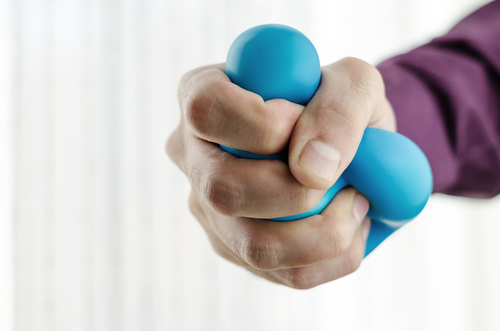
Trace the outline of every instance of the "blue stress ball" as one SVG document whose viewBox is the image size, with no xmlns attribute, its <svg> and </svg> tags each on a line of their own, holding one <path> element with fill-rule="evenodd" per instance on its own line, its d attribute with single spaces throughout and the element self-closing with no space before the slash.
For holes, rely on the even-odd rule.
<svg viewBox="0 0 500 331">
<path fill-rule="evenodd" d="M 319 86 L 321 75 L 319 58 L 314 46 L 308 38 L 298 31 L 290 27 L 282 25 L 262 25 L 249 29 L 238 36 L 229 49 L 226 64 L 226 73 L 234 84 L 260 95 L 265 101 L 280 98 L 305 106 L 313 96 Z"/>
<path fill-rule="evenodd" d="M 366 128 L 357 151 L 351 163 L 336 182 L 325 194 L 320 202 L 308 212 L 271 219 L 275 221 L 289 221 L 301 219 L 322 212 L 338 192 L 346 186 L 353 186 L 371 202 L 368 216 L 372 219 L 372 223 L 366 246 L 365 257 L 394 231 L 418 215 L 425 206 L 432 191 L 433 184 L 431 168 L 426 157 L 419 147 L 409 139 L 400 134 L 375 128 Z M 234 83 L 245 89 L 258 94 L 265 100 L 280 98 L 299 104 L 306 105 L 313 96 L 319 85 L 321 74 L 318 55 L 313 45 L 305 35 L 289 26 L 270 24 L 254 27 L 244 32 L 236 38 L 229 50 L 226 65 L 226 73 Z M 280 159 L 286 162 L 289 158 L 286 152 L 270 155 L 260 155 L 220 145 L 224 150 L 239 157 L 257 159 Z"/>
</svg>

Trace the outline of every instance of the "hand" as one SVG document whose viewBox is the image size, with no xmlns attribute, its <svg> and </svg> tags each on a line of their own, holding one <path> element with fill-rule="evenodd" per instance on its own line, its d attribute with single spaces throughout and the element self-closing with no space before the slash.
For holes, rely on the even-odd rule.
<svg viewBox="0 0 500 331">
<path fill-rule="evenodd" d="M 193 189 L 189 204 L 192 212 L 204 228 L 216 252 L 225 258 L 269 280 L 296 288 L 309 288 L 346 275 L 357 269 L 363 257 L 366 239 L 371 221 L 365 217 L 368 209 L 368 201 L 352 187 L 341 191 L 321 214 L 294 222 L 273 222 L 264 219 L 301 213 L 310 209 L 318 203 L 326 190 L 334 183 L 353 158 L 366 125 L 395 131 L 395 117 L 385 95 L 383 82 L 376 68 L 360 60 L 348 58 L 323 68 L 320 87 L 310 103 L 305 107 L 282 100 L 263 101 L 259 96 L 233 85 L 224 72 L 224 64 L 196 69 L 184 76 L 179 87 L 179 98 L 182 112 L 181 123 L 167 141 L 167 153 L 187 176 Z M 285 148 L 290 142 L 289 165 L 277 160 L 256 160 L 240 159 L 220 149 L 217 144 L 261 154 L 273 154 Z"/>
</svg>

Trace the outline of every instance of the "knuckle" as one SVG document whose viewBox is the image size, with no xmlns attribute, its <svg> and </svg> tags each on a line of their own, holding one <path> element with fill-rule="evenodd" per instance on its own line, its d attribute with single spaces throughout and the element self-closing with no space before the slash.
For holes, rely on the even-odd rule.
<svg viewBox="0 0 500 331">
<path fill-rule="evenodd" d="M 188 207 L 191 213 L 196 216 L 199 214 L 200 214 L 200 210 L 201 208 L 199 203 L 193 191 L 191 191 L 191 192 L 188 199 Z"/>
<path fill-rule="evenodd" d="M 179 130 L 175 130 L 169 137 L 165 145 L 165 151 L 170 158 L 173 159 L 175 152 L 176 148 L 175 150 L 177 135 L 178 135 L 177 132 Z"/>
<path fill-rule="evenodd" d="M 358 245 L 360 246 L 355 248 L 357 249 L 351 249 L 345 253 L 343 264 L 343 268 L 345 271 L 345 275 L 350 274 L 356 271 L 360 266 L 361 265 L 364 253 L 362 245 Z"/>
<path fill-rule="evenodd" d="M 287 126 L 286 121 L 281 120 L 272 116 L 274 114 L 270 114 L 269 120 L 260 122 L 260 127 L 261 133 L 259 136 L 259 142 L 262 146 L 262 152 L 266 154 L 279 152 L 282 147 L 289 140 L 290 130 Z"/>
<path fill-rule="evenodd" d="M 180 134 L 181 129 L 179 126 L 169 137 L 166 142 L 165 147 L 165 151 L 169 158 L 176 164 L 182 168 L 182 163 L 184 151 L 184 143 L 181 138 L 181 132 Z"/>
<path fill-rule="evenodd" d="M 269 123 L 265 122 L 261 129 L 263 134 L 261 134 L 262 138 L 260 143 L 261 145 L 262 153 L 267 154 L 274 153 L 278 152 L 280 147 L 283 140 L 284 132 L 284 125 L 270 125 Z M 280 122 L 275 122 L 278 123 Z"/>
<path fill-rule="evenodd" d="M 238 216 L 237 214 L 241 209 L 245 202 L 244 199 L 244 195 L 241 188 L 230 180 L 229 178 L 215 174 L 212 174 L 206 181 L 204 191 L 204 195 L 208 204 L 218 213 L 227 216 Z"/>
<path fill-rule="evenodd" d="M 289 203 L 293 206 L 297 206 L 298 213 L 302 213 L 310 210 L 316 206 L 321 200 L 325 192 L 320 190 L 316 190 L 312 189 L 302 186 L 298 191 L 297 196 L 294 200 Z"/>
<path fill-rule="evenodd" d="M 192 95 L 186 103 L 184 107 L 185 115 L 187 122 L 197 134 L 202 137 L 206 136 L 210 131 L 214 108 L 214 97 L 209 93 L 207 93 L 206 89 L 201 89 Z"/>
<path fill-rule="evenodd" d="M 330 255 L 333 257 L 336 257 L 341 255 L 348 250 L 351 244 L 351 239 L 348 234 L 348 229 L 344 222 L 337 222 L 337 225 L 333 227 L 329 233 L 329 237 L 328 238 L 329 242 L 329 246 L 331 249 Z"/>
<path fill-rule="evenodd" d="M 362 81 L 371 82 L 379 79 L 380 74 L 376 68 L 370 64 L 362 60 L 353 57 L 350 57 L 342 59 L 344 65 L 349 71 L 353 75 L 358 79 L 356 80 Z"/>
<path fill-rule="evenodd" d="M 231 105 L 235 87 L 232 83 L 219 79 L 207 78 L 207 81 L 201 86 L 194 88 L 190 96 L 185 98 L 183 105 L 186 120 L 188 124 L 199 137 L 209 140 L 219 139 L 221 135 L 234 121 L 238 121 L 240 110 L 236 109 Z"/>
<path fill-rule="evenodd" d="M 379 71 L 372 65 L 366 62 L 356 58 L 343 58 L 343 63 L 346 67 L 349 73 L 351 83 L 351 87 L 353 91 L 365 99 L 367 103 L 372 104 L 383 91 L 383 86 L 384 86 L 382 77 Z"/>
<path fill-rule="evenodd" d="M 252 267 L 258 270 L 270 270 L 278 268 L 280 264 L 280 248 L 279 242 L 256 234 L 247 233 L 239 237 L 238 252 L 243 260 Z"/>
<path fill-rule="evenodd" d="M 228 110 L 227 113 L 231 113 L 231 119 L 239 121 L 238 127 L 247 139 L 254 152 L 261 154 L 272 154 L 280 151 L 288 141 L 292 126 L 287 122 L 291 122 L 278 112 L 272 110 L 279 101 L 273 100 L 273 106 L 266 104 L 258 94 L 246 94 L 245 98 L 245 102 L 240 104 L 241 108 Z M 227 86 L 228 92 L 225 94 L 230 95 L 230 90 L 234 86 Z"/>
<path fill-rule="evenodd" d="M 319 276 L 317 271 L 313 268 L 303 267 L 296 268 L 286 269 L 281 272 L 281 277 L 284 284 L 295 289 L 309 289 L 319 285 Z"/>
</svg>

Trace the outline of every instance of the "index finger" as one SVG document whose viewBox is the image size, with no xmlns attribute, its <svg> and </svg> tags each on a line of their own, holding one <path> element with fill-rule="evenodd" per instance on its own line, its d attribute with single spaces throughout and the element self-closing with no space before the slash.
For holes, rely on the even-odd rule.
<svg viewBox="0 0 500 331">
<path fill-rule="evenodd" d="M 294 126 L 300 116 L 304 107 L 282 99 L 277 99 L 265 101 L 257 94 L 247 91 L 232 83 L 225 73 L 223 64 L 201 68 L 187 74 L 181 81 L 179 88 L 179 100 L 187 123 L 197 136 L 205 140 L 238 149 L 260 154 L 274 154 L 284 149 L 287 145 Z"/>
</svg>

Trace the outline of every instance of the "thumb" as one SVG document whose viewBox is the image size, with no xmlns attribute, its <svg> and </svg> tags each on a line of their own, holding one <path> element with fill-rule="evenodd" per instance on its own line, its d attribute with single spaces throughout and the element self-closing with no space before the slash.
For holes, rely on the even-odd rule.
<svg viewBox="0 0 500 331">
<path fill-rule="evenodd" d="M 315 189 L 326 189 L 333 185 L 352 160 L 356 152 L 366 127 L 372 126 L 395 131 L 395 121 L 392 109 L 386 98 L 382 77 L 376 68 L 365 62 L 354 58 L 345 58 L 333 64 L 323 68 L 320 87 L 305 109 L 298 121 L 291 136 L 289 152 L 289 164 L 291 171 L 297 180 L 306 186 Z"/>
</svg>

